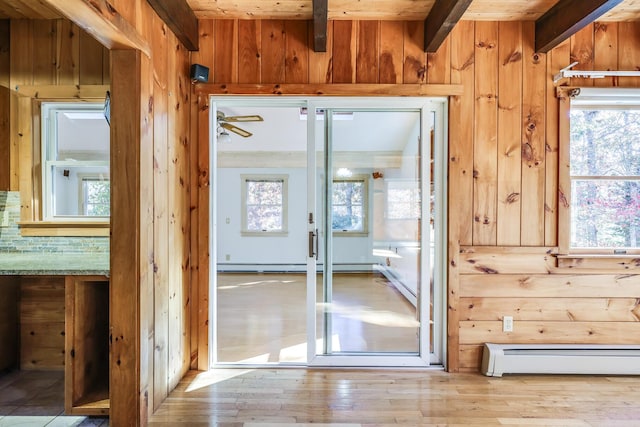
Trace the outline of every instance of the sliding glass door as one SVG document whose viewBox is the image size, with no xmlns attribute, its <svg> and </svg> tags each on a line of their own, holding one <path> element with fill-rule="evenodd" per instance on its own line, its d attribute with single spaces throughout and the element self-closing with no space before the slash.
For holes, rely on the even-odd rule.
<svg viewBox="0 0 640 427">
<path fill-rule="evenodd" d="M 215 128 L 212 162 L 215 170 L 212 233 L 212 361 L 216 364 L 288 364 L 330 366 L 425 366 L 442 362 L 442 269 L 444 243 L 438 233 L 444 228 L 437 208 L 444 203 L 440 179 L 433 169 L 443 169 L 444 129 L 444 100 L 375 98 L 371 99 L 275 99 L 237 98 L 211 101 Z"/>
</svg>

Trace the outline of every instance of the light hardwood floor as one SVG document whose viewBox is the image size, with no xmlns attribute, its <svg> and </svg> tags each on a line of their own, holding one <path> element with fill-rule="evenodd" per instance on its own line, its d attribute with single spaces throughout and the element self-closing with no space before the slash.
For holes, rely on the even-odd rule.
<svg viewBox="0 0 640 427">
<path fill-rule="evenodd" d="M 205 373 L 189 372 L 150 419 L 150 426 L 197 426 L 214 425 L 224 427 L 350 426 L 574 426 L 635 427 L 640 425 L 640 391 L 638 377 L 562 376 L 506 376 L 502 378 L 490 378 L 477 374 L 451 374 L 440 371 L 263 369 L 259 370 L 221 369 Z"/>
<path fill-rule="evenodd" d="M 218 314 L 216 323 L 218 336 L 218 361 L 223 362 L 239 362 L 259 364 L 278 362 L 304 363 L 306 359 L 306 280 L 305 274 L 285 273 L 218 273 Z M 332 339 L 336 351 L 349 352 L 399 352 L 418 353 L 418 325 L 415 308 L 379 273 L 336 273 L 333 279 L 333 300 L 330 304 L 317 303 L 318 337 L 322 337 L 322 314 L 325 308 L 331 317 Z M 318 301 L 322 301 L 322 286 L 318 285 Z M 318 284 L 323 280 L 318 276 Z"/>
</svg>

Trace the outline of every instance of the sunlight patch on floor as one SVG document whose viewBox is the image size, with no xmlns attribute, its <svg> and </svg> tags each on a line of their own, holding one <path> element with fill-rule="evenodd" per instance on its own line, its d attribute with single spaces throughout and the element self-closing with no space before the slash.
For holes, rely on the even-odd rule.
<svg viewBox="0 0 640 427">
<path fill-rule="evenodd" d="M 214 369 L 212 370 L 200 373 L 195 377 L 186 389 L 186 392 L 191 392 L 237 377 L 252 372 L 254 369 Z"/>
</svg>

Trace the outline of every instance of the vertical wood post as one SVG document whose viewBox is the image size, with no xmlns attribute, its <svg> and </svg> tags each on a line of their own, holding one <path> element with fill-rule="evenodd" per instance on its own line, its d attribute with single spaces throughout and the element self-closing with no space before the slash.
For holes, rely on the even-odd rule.
<svg viewBox="0 0 640 427">
<path fill-rule="evenodd" d="M 111 424 L 121 426 L 145 424 L 146 416 L 146 397 L 141 394 L 141 383 L 140 370 L 141 360 L 140 345 L 141 339 L 140 316 L 140 176 L 141 115 L 141 53 L 136 50 L 112 50 L 111 55 L 111 186 L 110 298 L 110 388 Z"/>
</svg>

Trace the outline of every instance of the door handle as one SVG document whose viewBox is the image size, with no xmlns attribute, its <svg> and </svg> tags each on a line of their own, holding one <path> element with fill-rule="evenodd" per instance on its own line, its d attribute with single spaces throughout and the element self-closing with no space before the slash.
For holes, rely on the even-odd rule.
<svg viewBox="0 0 640 427">
<path fill-rule="evenodd" d="M 316 231 L 309 231 L 309 242 L 308 240 L 309 246 L 308 250 L 309 248 L 308 254 L 309 252 L 309 258 L 315 257 L 317 261 L 318 257 L 318 234 L 317 236 L 318 229 L 314 230 Z M 314 243 L 315 240 L 315 245 Z"/>
</svg>

